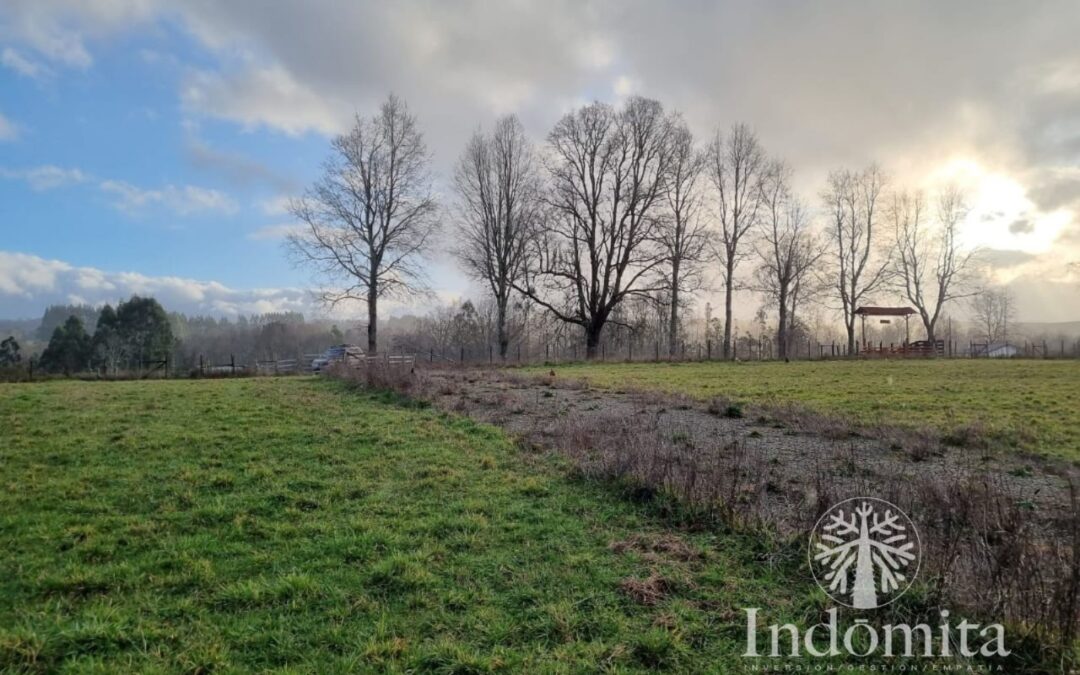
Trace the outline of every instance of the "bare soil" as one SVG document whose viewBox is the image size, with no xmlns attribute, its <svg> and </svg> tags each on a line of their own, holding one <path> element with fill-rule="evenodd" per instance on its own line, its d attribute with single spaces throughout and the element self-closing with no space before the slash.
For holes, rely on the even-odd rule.
<svg viewBox="0 0 1080 675">
<path fill-rule="evenodd" d="M 728 409 L 722 401 L 708 404 L 686 397 L 652 392 L 597 390 L 582 382 L 560 378 L 556 369 L 544 377 L 527 377 L 509 370 L 426 370 L 424 394 L 435 406 L 501 427 L 528 444 L 555 448 L 566 434 L 583 429 L 687 448 L 694 453 L 723 455 L 736 445 L 744 456 L 743 466 L 762 487 L 771 522 L 782 530 L 807 528 L 806 518 L 816 519 L 816 510 L 806 508 L 821 501 L 825 489 L 831 502 L 855 496 L 875 496 L 885 499 L 901 494 L 907 484 L 935 479 L 942 486 L 985 485 L 1030 509 L 1040 520 L 1061 523 L 1070 516 L 1070 479 L 1076 470 L 1064 462 L 1023 454 L 943 445 L 934 434 L 899 428 L 879 428 L 870 436 L 834 419 L 799 411 L 747 407 Z"/>
</svg>

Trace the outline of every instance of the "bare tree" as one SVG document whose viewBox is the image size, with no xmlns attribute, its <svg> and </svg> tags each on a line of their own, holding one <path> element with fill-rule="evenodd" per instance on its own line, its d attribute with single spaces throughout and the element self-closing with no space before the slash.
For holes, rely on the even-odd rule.
<svg viewBox="0 0 1080 675">
<path fill-rule="evenodd" d="M 739 262 L 748 254 L 740 245 L 744 236 L 753 228 L 760 214 L 763 194 L 761 187 L 767 161 L 755 134 L 744 124 L 735 124 L 725 138 L 718 132 L 709 149 L 709 173 L 717 194 L 717 213 L 719 224 L 719 254 L 725 293 L 725 313 L 722 351 L 724 359 L 731 358 L 732 305 L 735 288 L 735 272 Z"/>
<path fill-rule="evenodd" d="M 968 212 L 963 195 L 955 186 L 949 186 L 938 195 L 937 228 L 927 224 L 925 199 L 922 193 L 901 192 L 894 195 L 889 215 L 893 223 L 896 238 L 895 261 L 895 278 L 901 290 L 918 311 L 926 332 L 926 340 L 936 340 L 936 326 L 945 305 L 950 301 L 971 295 L 971 264 L 975 255 L 975 250 L 962 248 L 959 238 L 959 227 Z"/>
<path fill-rule="evenodd" d="M 709 242 L 709 230 L 706 223 L 699 217 L 701 202 L 701 176 L 707 162 L 707 156 L 695 148 L 693 135 L 680 119 L 672 130 L 672 154 L 670 182 L 667 192 L 668 215 L 659 229 L 658 240 L 664 252 L 667 268 L 664 276 L 668 303 L 667 332 L 669 356 L 676 355 L 681 311 L 683 307 L 683 294 L 688 294 L 700 289 L 703 283 L 702 269 Z"/>
<path fill-rule="evenodd" d="M 843 170 L 830 173 L 827 187 L 822 197 L 829 220 L 829 234 L 832 246 L 832 283 L 841 302 L 844 323 L 847 334 L 849 352 L 854 352 L 856 340 L 855 335 L 856 308 L 888 280 L 891 254 L 883 244 L 878 226 L 880 218 L 879 207 L 885 184 L 885 176 L 875 164 L 860 172 Z"/>
<path fill-rule="evenodd" d="M 812 270 L 825 253 L 825 248 L 811 230 L 811 220 L 808 210 L 792 193 L 790 187 L 790 170 L 781 162 L 772 162 L 765 174 L 763 185 L 763 212 L 758 236 L 754 248 L 760 261 L 755 273 L 759 289 L 771 303 L 775 303 L 778 310 L 777 345 L 779 358 L 787 359 L 791 346 L 792 330 L 800 300 L 806 299 L 816 291 Z"/>
<path fill-rule="evenodd" d="M 533 149 L 516 117 L 508 116 L 499 120 L 490 136 L 478 133 L 473 136 L 458 163 L 454 177 L 454 184 L 459 200 L 461 242 L 456 252 L 468 273 L 486 283 L 495 303 L 497 340 L 501 359 L 506 360 L 510 339 L 508 324 L 508 307 L 514 284 L 523 277 L 527 245 L 541 215 L 541 184 Z"/>
<path fill-rule="evenodd" d="M 551 188 L 548 200 L 553 211 L 548 227 L 535 239 L 526 281 L 514 286 L 566 323 L 582 326 L 586 340 L 587 358 L 596 356 L 603 329 L 617 305 L 630 295 L 657 291 L 646 282 L 664 259 L 655 242 L 657 223 L 670 176 L 672 123 L 658 101 L 633 96 L 619 112 L 602 103 L 590 104 L 564 116 L 549 135 Z"/>
<path fill-rule="evenodd" d="M 332 154 L 325 163 L 322 177 L 299 199 L 293 200 L 289 209 L 304 227 L 288 237 L 288 245 L 298 262 L 313 269 L 322 279 L 321 300 L 331 306 L 350 299 L 366 302 L 368 313 L 368 351 L 377 352 L 377 309 L 380 298 L 405 296 L 425 291 L 421 260 L 435 227 L 436 204 L 431 195 L 430 157 L 414 116 L 410 114 L 404 101 L 392 94 L 372 119 L 357 118 L 351 131 L 332 140 Z"/>
<path fill-rule="evenodd" d="M 1009 323 L 1015 319 L 1016 308 L 1011 291 L 1006 287 L 993 287 L 986 288 L 971 296 L 970 305 L 978 334 L 989 344 L 1002 342 L 1007 340 Z"/>
</svg>

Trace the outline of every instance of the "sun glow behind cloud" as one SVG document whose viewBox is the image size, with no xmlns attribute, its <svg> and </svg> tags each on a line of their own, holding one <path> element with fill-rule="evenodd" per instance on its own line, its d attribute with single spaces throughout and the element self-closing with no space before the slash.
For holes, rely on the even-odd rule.
<svg viewBox="0 0 1080 675">
<path fill-rule="evenodd" d="M 1021 251 L 1034 254 L 1041 254 L 1051 250 L 1060 233 L 1072 222 L 1074 215 L 1069 209 L 1059 209 L 1048 212 L 1042 211 L 1028 196 L 1026 187 L 1017 180 L 1003 172 L 992 170 L 969 158 L 955 158 L 942 165 L 931 173 L 927 182 L 931 185 L 955 184 L 965 192 L 970 211 L 965 221 L 962 234 L 965 245 L 984 248 Z"/>
</svg>

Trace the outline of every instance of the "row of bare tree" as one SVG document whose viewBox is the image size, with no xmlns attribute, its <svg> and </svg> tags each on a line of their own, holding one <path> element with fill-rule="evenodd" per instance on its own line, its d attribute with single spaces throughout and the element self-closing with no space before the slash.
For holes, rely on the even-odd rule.
<svg viewBox="0 0 1080 675">
<path fill-rule="evenodd" d="M 290 208 L 303 227 L 288 238 L 294 257 L 320 274 L 323 302 L 363 301 L 368 309 L 368 350 L 377 349 L 377 307 L 380 299 L 424 290 L 423 262 L 444 219 L 455 255 L 471 276 L 484 283 L 493 300 L 499 354 L 505 358 L 511 339 L 507 316 L 516 295 L 584 333 L 587 357 L 595 357 L 605 327 L 620 320 L 619 306 L 630 298 L 647 297 L 664 305 L 670 350 L 679 343 L 680 313 L 693 293 L 704 288 L 709 271 L 718 271 L 725 297 L 721 351 L 725 359 L 732 355 L 732 302 L 736 290 L 759 291 L 778 312 L 778 356 L 786 358 L 797 311 L 814 298 L 833 300 L 842 314 L 850 350 L 855 348 L 855 310 L 886 289 L 902 294 L 917 310 L 931 340 L 945 305 L 972 291 L 974 250 L 963 248 L 958 231 L 967 212 L 961 192 L 950 187 L 936 196 L 932 214 L 923 193 L 888 189 L 886 177 L 878 167 L 833 172 L 820 196 L 819 216 L 793 192 L 790 167 L 768 155 L 748 126 L 739 123 L 700 146 L 679 114 L 667 111 L 655 100 L 634 96 L 618 108 L 597 102 L 566 113 L 540 146 L 531 142 L 515 116 L 503 117 L 489 132 L 478 131 L 468 142 L 452 174 L 453 203 L 442 209 L 434 200 L 429 154 L 415 118 L 401 99 L 391 96 L 373 118 L 358 117 L 351 131 L 335 139 L 321 178 Z M 740 279 L 741 263 L 755 261 L 752 278 Z"/>
</svg>

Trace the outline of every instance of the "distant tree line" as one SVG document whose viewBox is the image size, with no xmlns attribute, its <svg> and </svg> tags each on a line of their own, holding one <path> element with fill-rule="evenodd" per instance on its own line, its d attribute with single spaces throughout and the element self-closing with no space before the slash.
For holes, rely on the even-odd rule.
<svg viewBox="0 0 1080 675">
<path fill-rule="evenodd" d="M 330 305 L 355 299 L 367 307 L 367 349 L 378 350 L 378 308 L 380 298 L 426 293 L 425 261 L 432 254 L 438 220 L 445 222 L 455 255 L 468 273 L 483 284 L 490 304 L 490 341 L 506 359 L 523 316 L 542 311 L 584 342 L 584 356 L 597 357 L 603 335 L 632 327 L 627 318 L 642 311 L 664 320 L 663 340 L 674 355 L 694 293 L 706 288 L 709 277 L 719 278 L 725 303 L 716 320 L 720 356 L 732 359 L 736 348 L 732 305 L 735 292 L 750 291 L 762 297 L 762 310 L 777 315 L 773 336 L 780 357 L 786 356 L 811 306 L 817 305 L 841 316 L 848 350 L 855 350 L 857 308 L 884 299 L 899 299 L 915 308 L 927 339 L 935 340 L 948 304 L 980 292 L 976 250 L 964 245 L 958 231 L 968 212 L 963 193 L 950 185 L 931 195 L 893 185 L 880 167 L 833 170 L 815 201 L 794 193 L 791 167 L 767 152 L 748 124 L 736 124 L 698 144 L 680 114 L 649 98 L 631 97 L 618 107 L 596 102 L 567 112 L 540 144 L 532 142 L 515 116 L 501 117 L 490 131 L 479 130 L 468 141 L 452 175 L 452 199 L 440 206 L 434 201 L 429 153 L 417 120 L 402 100 L 392 95 L 372 118 L 358 117 L 352 130 L 335 139 L 323 176 L 290 208 L 302 226 L 287 243 L 296 261 L 316 272 L 323 299 Z M 454 310 L 459 318 L 431 316 L 432 341 L 477 311 L 477 302 Z"/>
<path fill-rule="evenodd" d="M 42 325 L 51 327 L 42 345 L 28 351 L 12 335 L 0 342 L 0 368 L 28 367 L 30 356 L 34 356 L 34 367 L 41 372 L 72 374 L 93 372 L 106 375 L 140 372 L 168 359 L 172 371 L 193 370 L 199 367 L 235 363 L 240 366 L 250 366 L 259 360 L 301 359 L 307 354 L 320 353 L 333 344 L 358 340 L 360 336 L 356 328 L 341 330 L 331 323 L 323 321 L 307 322 L 302 314 L 294 312 L 271 313 L 230 318 L 169 313 L 155 299 L 135 296 L 114 306 L 58 305 L 47 307 L 36 335 L 43 334 Z"/>
<path fill-rule="evenodd" d="M 120 302 L 115 309 L 106 303 L 92 318 L 93 333 L 87 332 L 82 316 L 87 312 L 70 313 L 64 322 L 53 329 L 47 345 L 39 358 L 38 365 L 42 371 L 67 374 L 91 371 L 113 373 L 122 370 L 139 370 L 152 361 L 163 361 L 169 357 L 175 344 L 169 318 L 156 299 L 133 296 L 129 300 Z M 56 314 L 46 311 L 46 318 Z"/>
</svg>

